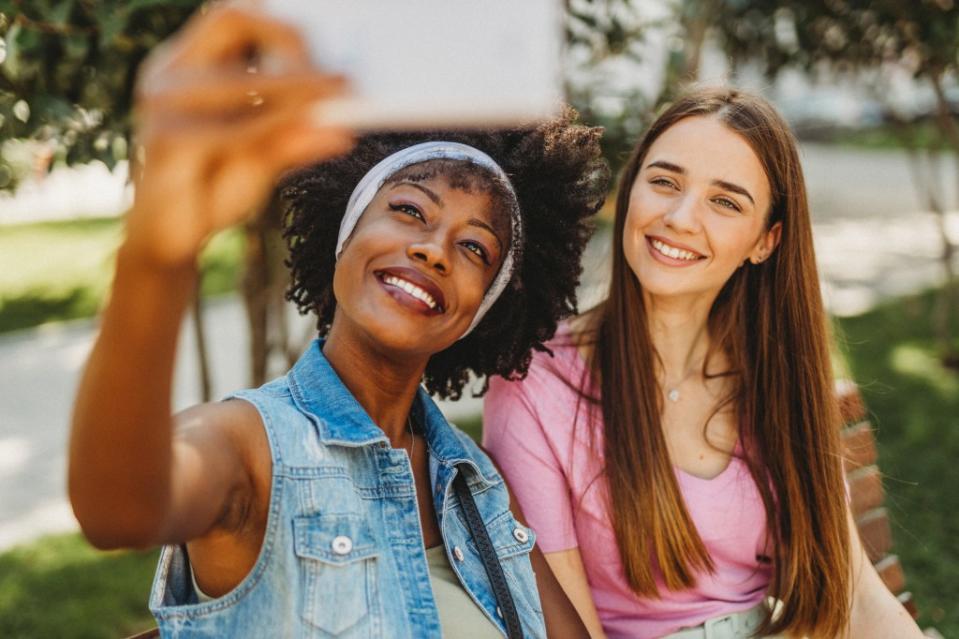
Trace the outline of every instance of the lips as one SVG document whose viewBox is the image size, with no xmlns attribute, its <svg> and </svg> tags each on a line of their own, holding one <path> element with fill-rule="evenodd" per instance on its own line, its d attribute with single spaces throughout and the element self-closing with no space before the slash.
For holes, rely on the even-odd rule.
<svg viewBox="0 0 959 639">
<path fill-rule="evenodd" d="M 705 258 L 705 256 L 689 247 L 658 236 L 646 236 L 647 243 L 650 251 L 657 260 L 673 265 L 684 265 L 694 263 Z"/>
<path fill-rule="evenodd" d="M 446 301 L 442 291 L 436 284 L 417 270 L 406 267 L 393 267 L 376 271 L 375 275 L 380 282 L 394 298 L 403 303 L 428 314 L 435 315 L 444 313 L 446 309 Z"/>
</svg>

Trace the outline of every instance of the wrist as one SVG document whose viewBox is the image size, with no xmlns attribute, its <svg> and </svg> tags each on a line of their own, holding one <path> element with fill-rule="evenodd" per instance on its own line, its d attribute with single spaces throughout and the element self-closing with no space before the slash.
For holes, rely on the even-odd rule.
<svg viewBox="0 0 959 639">
<path fill-rule="evenodd" d="M 171 300 L 190 293 L 197 284 L 199 277 L 198 255 L 194 254 L 179 260 L 160 259 L 155 255 L 143 250 L 135 244 L 125 240 L 118 249 L 115 268 L 114 291 L 119 287 L 130 285 L 143 294 L 159 292 Z M 176 293 L 183 291 L 182 295 Z"/>
</svg>

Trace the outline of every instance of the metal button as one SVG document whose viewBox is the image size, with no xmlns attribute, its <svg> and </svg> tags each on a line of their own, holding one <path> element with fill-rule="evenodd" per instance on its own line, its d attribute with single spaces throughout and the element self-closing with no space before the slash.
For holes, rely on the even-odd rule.
<svg viewBox="0 0 959 639">
<path fill-rule="evenodd" d="M 336 554 L 343 555 L 349 554 L 353 547 L 353 541 L 347 536 L 340 535 L 334 538 L 331 544 L 332 551 Z"/>
<path fill-rule="evenodd" d="M 516 540 L 521 543 L 525 543 L 529 540 L 529 536 L 527 532 L 521 528 L 518 527 L 513 530 L 513 535 Z"/>
<path fill-rule="evenodd" d="M 460 562 L 464 561 L 464 553 L 458 546 L 453 548 L 453 555 L 456 560 Z"/>
</svg>

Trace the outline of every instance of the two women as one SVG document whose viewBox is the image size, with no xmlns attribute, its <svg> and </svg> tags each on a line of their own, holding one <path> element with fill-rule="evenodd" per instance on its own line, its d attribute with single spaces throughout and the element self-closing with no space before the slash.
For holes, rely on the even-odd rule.
<svg viewBox="0 0 959 639">
<path fill-rule="evenodd" d="M 584 636 L 585 629 L 545 563 L 495 467 L 477 445 L 445 420 L 419 382 L 438 395 L 458 396 L 470 375 L 519 375 L 573 307 L 576 276 L 587 235 L 586 219 L 601 205 L 606 185 L 596 130 L 572 124 L 568 115 L 533 129 L 485 133 L 373 136 L 353 144 L 349 132 L 327 129 L 311 119 L 314 102 L 340 89 L 340 82 L 311 70 L 303 44 L 293 29 L 252 12 L 221 6 L 198 18 L 147 63 L 138 95 L 140 173 L 108 307 L 78 393 L 70 449 L 70 496 L 85 535 L 98 547 L 165 545 L 150 601 L 164 637 L 403 637 Z M 267 201 L 281 171 L 326 159 L 285 179 L 293 301 L 317 315 L 320 336 L 287 375 L 265 386 L 171 416 L 170 395 L 179 326 L 197 280 L 197 254 L 212 232 L 240 222 Z"/>
<path fill-rule="evenodd" d="M 527 512 L 563 588 L 596 635 L 704 637 L 774 633 L 903 637 L 917 633 L 865 560 L 844 506 L 826 340 L 801 173 L 793 141 L 777 115 L 762 102 L 730 91 L 692 95 L 675 103 L 644 136 L 625 172 L 617 208 L 612 288 L 606 303 L 569 325 L 530 363 L 571 307 L 587 217 L 600 203 L 603 177 L 595 132 L 563 121 L 497 135 L 383 136 L 363 140 L 350 154 L 287 180 L 294 301 L 317 314 L 321 336 L 288 375 L 264 387 L 170 416 L 170 385 L 179 324 L 196 279 L 195 258 L 210 233 L 240 221 L 266 200 L 280 171 L 347 151 L 350 133 L 324 129 L 311 120 L 312 102 L 339 89 L 337 81 L 310 70 L 296 33 L 263 17 L 227 8 L 203 16 L 148 66 L 139 94 L 142 172 L 102 330 L 78 396 L 71 447 L 70 494 L 86 534 L 101 547 L 166 544 L 151 601 L 165 635 L 178 636 L 493 636 L 507 632 L 556 636 L 583 630 L 486 456 L 442 417 L 418 383 L 441 395 L 458 395 L 469 375 L 530 376 L 515 384 L 494 380 L 485 415 L 486 440 Z M 270 59 L 270 73 L 248 74 L 251 49 Z"/>
<path fill-rule="evenodd" d="M 655 121 L 638 144 L 622 175 L 614 222 L 611 284 L 606 301 L 563 327 L 549 346 L 553 356 L 538 353 L 523 382 L 492 381 L 484 409 L 484 444 L 510 482 L 554 572 L 595 636 L 696 638 L 765 635 L 901 638 L 920 635 L 914 623 L 883 585 L 862 550 L 846 506 L 826 326 L 816 271 L 808 206 L 796 145 L 785 123 L 765 101 L 730 90 L 707 90 L 682 96 Z"/>
</svg>

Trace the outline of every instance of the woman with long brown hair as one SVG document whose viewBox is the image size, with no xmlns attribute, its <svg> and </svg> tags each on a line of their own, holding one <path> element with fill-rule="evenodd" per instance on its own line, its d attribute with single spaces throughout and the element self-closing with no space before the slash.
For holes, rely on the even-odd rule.
<svg viewBox="0 0 959 639">
<path fill-rule="evenodd" d="M 505 474 L 524 509 L 553 570 L 595 636 L 708 638 L 762 635 L 884 637 L 920 636 L 917 627 L 884 587 L 866 557 L 849 518 L 843 482 L 827 328 L 817 277 L 806 192 L 796 144 L 785 122 L 765 100 L 729 88 L 691 92 L 670 105 L 640 140 L 622 174 L 614 224 L 611 285 L 605 302 L 561 328 L 548 353 L 538 353 L 523 381 L 492 380 L 485 405 L 483 442 Z"/>
</svg>

